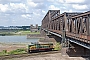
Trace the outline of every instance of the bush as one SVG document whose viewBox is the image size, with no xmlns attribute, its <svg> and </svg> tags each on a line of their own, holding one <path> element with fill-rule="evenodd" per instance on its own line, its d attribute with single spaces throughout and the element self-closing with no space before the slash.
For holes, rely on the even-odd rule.
<svg viewBox="0 0 90 60">
<path fill-rule="evenodd" d="M 61 49 L 60 44 L 59 42 L 55 44 L 54 49 L 55 50 L 60 50 Z"/>
<path fill-rule="evenodd" d="M 24 49 L 19 49 L 15 50 L 8 52 L 8 54 L 18 54 L 25 53 L 27 51 Z"/>
<path fill-rule="evenodd" d="M 7 50 L 4 50 L 1 52 L 6 53 L 7 53 Z"/>
<path fill-rule="evenodd" d="M 0 55 L 7 55 L 7 50 L 2 50 L 4 51 L 0 52 Z"/>
<path fill-rule="evenodd" d="M 27 49 L 18 49 L 8 52 L 6 51 L 8 50 L 2 50 L 4 51 L 0 52 L 0 55 L 7 55 L 14 54 L 18 54 L 27 53 L 26 50 Z"/>
</svg>

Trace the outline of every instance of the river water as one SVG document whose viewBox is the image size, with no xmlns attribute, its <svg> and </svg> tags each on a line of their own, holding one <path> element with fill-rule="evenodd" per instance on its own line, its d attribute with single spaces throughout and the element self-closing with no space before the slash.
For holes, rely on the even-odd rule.
<svg viewBox="0 0 90 60">
<path fill-rule="evenodd" d="M 34 42 L 38 42 L 39 39 L 35 38 L 27 39 L 27 36 L 0 36 L 0 43 L 27 43 Z"/>
</svg>

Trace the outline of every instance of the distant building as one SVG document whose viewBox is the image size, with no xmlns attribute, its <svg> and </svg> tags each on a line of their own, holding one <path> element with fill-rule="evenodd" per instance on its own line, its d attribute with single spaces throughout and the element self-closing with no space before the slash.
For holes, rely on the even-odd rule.
<svg viewBox="0 0 90 60">
<path fill-rule="evenodd" d="M 0 26 L 0 32 L 3 32 L 6 31 L 4 32 L 8 31 L 6 32 L 10 31 L 14 31 L 25 30 L 29 30 L 30 28 L 30 26 Z"/>
<path fill-rule="evenodd" d="M 33 24 L 31 24 L 30 29 L 31 32 L 38 32 L 39 31 L 38 24 L 35 25 L 37 26 L 33 26 Z"/>
</svg>

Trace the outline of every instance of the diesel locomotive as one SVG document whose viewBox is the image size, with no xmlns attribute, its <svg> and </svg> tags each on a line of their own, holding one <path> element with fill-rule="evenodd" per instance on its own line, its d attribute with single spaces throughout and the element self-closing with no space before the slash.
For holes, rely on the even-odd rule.
<svg viewBox="0 0 90 60">
<path fill-rule="evenodd" d="M 34 52 L 47 51 L 53 50 L 54 48 L 52 43 L 44 43 L 46 44 L 34 43 L 36 44 L 32 44 L 28 45 L 28 53 Z"/>
</svg>

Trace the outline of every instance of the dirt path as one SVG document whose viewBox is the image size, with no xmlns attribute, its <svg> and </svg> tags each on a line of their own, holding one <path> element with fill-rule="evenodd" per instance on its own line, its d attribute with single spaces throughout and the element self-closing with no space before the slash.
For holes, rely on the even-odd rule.
<svg viewBox="0 0 90 60">
<path fill-rule="evenodd" d="M 6 60 L 87 60 L 81 57 L 74 57 L 62 56 L 61 53 L 54 53 L 56 54 L 51 54 L 41 55 L 35 56 L 23 57 L 18 58 L 8 59 Z"/>
</svg>

